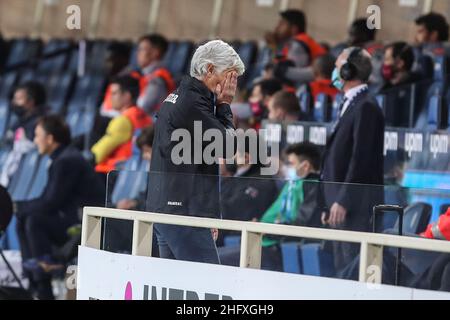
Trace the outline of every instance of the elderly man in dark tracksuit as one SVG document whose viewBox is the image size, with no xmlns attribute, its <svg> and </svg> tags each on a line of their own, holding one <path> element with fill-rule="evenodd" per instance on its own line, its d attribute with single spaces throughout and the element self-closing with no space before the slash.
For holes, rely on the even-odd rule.
<svg viewBox="0 0 450 320">
<path fill-rule="evenodd" d="M 36 127 L 34 140 L 38 148 L 40 154 L 46 154 L 50 156 L 51 162 L 48 175 L 48 182 L 43 193 L 38 199 L 16 203 L 17 229 L 21 247 L 22 259 L 26 265 L 32 260 L 37 260 L 41 263 L 57 263 L 51 260 L 53 246 L 62 246 L 69 238 L 67 231 L 69 227 L 80 223 L 78 213 L 81 206 L 100 206 L 104 205 L 105 187 L 90 165 L 84 159 L 78 150 L 70 146 L 70 131 L 67 125 L 57 116 L 47 116 L 40 119 Z M 29 274 L 31 286 L 36 289 L 38 298 L 43 299 L 53 299 L 51 288 L 51 276 L 43 270 L 34 270 Z"/>
<path fill-rule="evenodd" d="M 162 105 L 157 118 L 155 129 L 147 205 L 147 210 L 151 212 L 207 217 L 220 217 L 219 194 L 218 159 L 212 162 L 204 161 L 203 152 L 208 144 L 200 141 L 207 129 L 215 129 L 221 136 L 221 143 L 226 144 L 226 140 L 235 136 L 230 106 L 235 94 L 237 83 L 237 77 L 244 73 L 244 66 L 238 55 L 231 46 L 221 40 L 213 40 L 199 47 L 192 58 L 190 77 L 186 77 L 175 92 L 167 97 Z M 209 263 L 219 263 L 217 251 L 211 231 L 206 229 L 156 224 L 155 229 L 162 258 L 168 258 Z M 177 149 L 181 139 L 178 135 L 185 133 L 189 135 L 189 148 L 178 155 Z M 194 131 L 199 131 L 200 135 L 196 135 Z"/>
</svg>

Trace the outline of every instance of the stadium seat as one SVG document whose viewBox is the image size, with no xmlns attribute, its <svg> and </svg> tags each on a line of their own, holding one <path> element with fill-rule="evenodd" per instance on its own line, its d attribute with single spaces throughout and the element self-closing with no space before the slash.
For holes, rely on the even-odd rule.
<svg viewBox="0 0 450 320">
<path fill-rule="evenodd" d="M 11 198 L 15 201 L 23 201 L 27 200 L 28 192 L 31 186 L 32 181 L 35 175 L 36 170 L 38 166 L 39 160 L 39 155 L 37 151 L 34 150 L 29 152 L 23 157 L 19 166 L 11 181 L 10 185 L 8 188 Z"/>
<path fill-rule="evenodd" d="M 334 263 L 333 258 L 331 254 L 324 251 L 323 244 L 319 243 L 309 243 L 301 246 L 301 257 L 303 264 L 303 274 L 307 275 L 316 276 L 329 277 L 333 276 L 335 272 L 334 267 Z"/>
<path fill-rule="evenodd" d="M 68 106 L 68 112 L 76 110 L 83 110 L 87 106 L 93 106 L 97 107 L 100 103 L 101 98 L 103 98 L 105 83 L 106 85 L 106 80 L 104 76 L 100 75 L 91 75 L 89 74 L 77 79 L 75 87 L 73 92 L 70 98 Z"/>
<path fill-rule="evenodd" d="M 17 220 L 15 216 L 13 216 L 6 230 L 5 236 L 4 238 L 3 249 L 8 250 L 13 250 L 17 251 L 20 250 L 20 245 L 18 237 L 16 230 Z"/>
<path fill-rule="evenodd" d="M 271 52 L 270 48 L 264 47 L 265 48 L 261 48 L 257 54 L 257 57 L 255 63 L 249 67 L 251 68 L 245 72 L 248 74 L 247 79 L 247 89 L 251 89 L 255 80 L 256 79 L 262 76 L 262 71 L 263 73 L 264 68 L 271 60 Z"/>
<path fill-rule="evenodd" d="M 18 73 L 16 72 L 9 72 L 3 75 L 2 76 L 0 82 L 0 99 L 7 100 L 9 100 L 11 94 L 18 79 Z"/>
<path fill-rule="evenodd" d="M 241 236 L 239 235 L 229 235 L 224 237 L 224 246 L 227 247 L 233 247 L 240 246 Z"/>
<path fill-rule="evenodd" d="M 331 121 L 335 121 L 338 119 L 339 107 L 342 102 L 344 95 L 341 93 L 340 93 L 336 95 L 334 100 L 332 104 Z"/>
<path fill-rule="evenodd" d="M 75 75 L 71 72 L 67 72 L 60 74 L 54 74 L 48 79 L 47 90 L 47 104 L 50 108 L 52 112 L 61 115 L 65 113 L 65 108 L 66 104 L 74 85 L 75 81 Z"/>
<path fill-rule="evenodd" d="M 300 111 L 304 114 L 307 115 L 308 119 L 312 118 L 311 96 L 308 92 L 305 91 L 303 92 L 302 92 L 298 95 L 300 107 Z"/>
<path fill-rule="evenodd" d="M 445 213 L 446 213 L 446 211 L 450 208 L 450 204 L 448 203 L 444 204 L 442 204 L 439 209 L 439 214 L 441 215 Z"/>
<path fill-rule="evenodd" d="M 116 171 L 108 176 L 112 178 L 116 178 L 112 191 L 110 201 L 114 206 L 121 200 L 126 199 L 131 199 L 132 194 L 131 190 L 133 187 L 136 177 L 142 175 L 142 172 L 137 171 L 140 169 L 141 158 L 135 156 L 128 160 L 125 164 L 121 171 Z"/>
<path fill-rule="evenodd" d="M 175 51 L 171 60 L 168 65 L 168 69 L 170 70 L 172 74 L 175 78 L 179 78 L 180 76 L 184 75 L 189 67 L 189 61 L 193 52 L 194 47 L 192 42 L 188 41 L 182 41 L 177 44 Z"/>
<path fill-rule="evenodd" d="M 13 41 L 8 57 L 7 61 L 5 65 L 5 69 L 12 69 L 22 65 L 28 65 L 32 63 L 39 56 L 42 46 L 41 40 L 32 40 L 22 38 L 24 39 L 18 39 Z"/>
<path fill-rule="evenodd" d="M 27 195 L 27 199 L 25 200 L 30 200 L 39 198 L 42 194 L 47 183 L 48 179 L 48 171 L 50 163 L 50 158 L 47 156 L 43 156 L 39 161 L 39 165 L 35 174 L 35 176 L 32 183 Z"/>
<path fill-rule="evenodd" d="M 443 55 L 438 55 L 440 56 L 434 56 L 433 59 L 434 68 L 433 75 L 433 80 L 435 81 L 439 81 L 443 82 L 446 81 L 447 75 L 447 57 Z"/>
<path fill-rule="evenodd" d="M 316 99 L 316 100 L 314 104 L 314 120 L 318 122 L 329 122 L 331 118 L 331 101 L 330 97 L 325 94 L 319 94 Z"/>
<path fill-rule="evenodd" d="M 429 130 L 436 130 L 448 127 L 447 126 L 447 119 L 446 110 L 444 110 L 444 104 L 442 103 L 442 99 L 440 95 L 434 95 L 430 98 L 427 110 L 428 108 L 428 126 L 427 126 Z"/>
<path fill-rule="evenodd" d="M 424 231 L 429 223 L 432 211 L 432 206 L 426 203 L 420 202 L 413 204 L 409 206 L 404 210 L 403 227 L 403 234 L 412 234 L 416 235 Z M 384 231 L 385 233 L 394 234 L 398 234 L 399 223 L 398 219 L 393 229 L 389 229 Z"/>
<path fill-rule="evenodd" d="M 289 273 L 294 273 L 299 274 L 303 273 L 302 260 L 301 254 L 300 243 L 298 242 L 287 242 L 281 244 L 282 259 L 283 265 L 283 271 Z"/>
<path fill-rule="evenodd" d="M 171 63 L 175 54 L 178 43 L 175 41 L 171 41 L 169 44 L 168 48 L 163 60 L 163 64 L 166 66 L 170 66 Z M 132 57 L 130 57 L 130 64 L 132 64 L 136 59 L 136 52 L 134 52 L 134 56 Z M 137 68 L 137 62 L 136 62 L 134 67 Z"/>
<path fill-rule="evenodd" d="M 37 70 L 39 73 L 43 73 L 50 74 L 56 72 L 61 72 L 66 66 L 69 60 L 71 51 L 73 45 L 70 40 L 56 39 L 51 39 L 44 47 L 42 54 L 41 60 L 38 65 Z"/>
<path fill-rule="evenodd" d="M 3 139 L 8 128 L 9 118 L 10 113 L 9 108 L 9 102 L 4 100 L 0 100 L 0 140 Z"/>
</svg>

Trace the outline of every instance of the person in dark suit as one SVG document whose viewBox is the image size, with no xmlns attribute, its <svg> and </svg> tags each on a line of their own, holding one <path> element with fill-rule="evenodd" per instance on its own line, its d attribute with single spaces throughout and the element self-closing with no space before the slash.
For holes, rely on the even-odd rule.
<svg viewBox="0 0 450 320">
<path fill-rule="evenodd" d="M 384 119 L 382 112 L 375 99 L 369 92 L 367 82 L 372 71 L 371 56 L 366 50 L 352 47 L 344 50 L 337 60 L 335 69 L 333 73 L 333 83 L 337 88 L 345 93 L 344 101 L 341 105 L 338 119 L 328 140 L 323 159 L 321 178 L 323 182 L 323 192 L 325 204 L 328 209 L 322 216 L 322 222 L 332 228 L 359 231 L 369 231 L 372 207 L 383 202 L 383 188 L 368 185 L 383 186 L 383 167 Z M 344 243 L 333 243 L 336 270 L 339 271 L 356 256 L 359 246 Z"/>
<path fill-rule="evenodd" d="M 190 76 L 183 79 L 177 90 L 165 99 L 157 116 L 151 163 L 150 183 L 148 193 L 147 209 L 151 212 L 210 217 L 220 217 L 219 196 L 219 155 L 215 154 L 214 159 L 205 159 L 205 153 L 209 144 L 202 139 L 206 131 L 217 133 L 220 137 L 214 142 L 225 146 L 227 141 L 235 139 L 235 133 L 230 105 L 236 92 L 237 77 L 243 74 L 245 69 L 243 62 L 233 48 L 221 40 L 215 40 L 206 43 L 197 49 L 192 58 Z M 210 230 L 177 226 L 156 224 L 155 229 L 158 239 L 161 257 L 208 263 L 219 263 L 217 252 Z"/>
<path fill-rule="evenodd" d="M 71 226 L 79 224 L 79 209 L 83 206 L 100 206 L 104 205 L 105 188 L 100 179 L 78 150 L 70 146 L 70 129 L 61 117 L 52 115 L 41 118 L 36 126 L 34 141 L 41 155 L 49 155 L 51 160 L 48 176 L 48 182 L 42 195 L 36 199 L 16 203 L 17 229 L 25 271 L 30 268 L 30 283 L 37 292 L 38 299 L 52 299 L 51 276 L 42 269 L 43 262 L 47 265 L 53 264 L 52 257 L 53 246 L 62 246 L 69 238 L 67 231 Z"/>
</svg>

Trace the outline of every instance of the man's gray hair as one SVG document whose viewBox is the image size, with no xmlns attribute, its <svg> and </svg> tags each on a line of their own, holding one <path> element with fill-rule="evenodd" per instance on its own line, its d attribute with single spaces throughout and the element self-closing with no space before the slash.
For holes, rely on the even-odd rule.
<svg viewBox="0 0 450 320">
<path fill-rule="evenodd" d="M 206 75 L 210 64 L 214 66 L 216 72 L 220 73 L 228 69 L 235 69 L 239 76 L 245 72 L 245 67 L 241 59 L 234 49 L 228 44 L 220 40 L 212 40 L 198 47 L 194 54 L 191 62 L 190 75 L 193 77 L 201 79 Z"/>
<path fill-rule="evenodd" d="M 350 47 L 343 50 L 343 53 L 347 56 L 347 60 L 356 50 L 360 51 L 356 55 L 354 54 L 351 59 L 351 63 L 355 66 L 357 70 L 357 74 L 355 78 L 364 82 L 367 82 L 372 72 L 372 67 L 371 56 L 367 50 L 356 47 Z"/>
</svg>

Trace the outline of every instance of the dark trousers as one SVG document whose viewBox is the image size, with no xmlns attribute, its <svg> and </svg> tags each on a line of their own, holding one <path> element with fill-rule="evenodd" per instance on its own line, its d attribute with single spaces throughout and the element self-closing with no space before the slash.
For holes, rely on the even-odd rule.
<svg viewBox="0 0 450 320">
<path fill-rule="evenodd" d="M 68 240 L 67 229 L 77 223 L 78 223 L 78 219 L 75 217 L 69 217 L 57 215 L 40 214 L 36 213 L 23 217 L 17 218 L 17 231 L 20 243 L 22 256 L 22 260 L 26 260 L 32 258 L 38 258 L 52 253 L 53 246 L 61 246 Z"/>
<path fill-rule="evenodd" d="M 283 272 L 283 267 L 281 251 L 279 245 L 274 245 L 269 247 L 262 247 L 261 262 L 261 270 L 276 271 Z M 231 247 L 219 247 L 219 256 L 222 264 L 225 265 L 234 266 L 238 267 L 240 263 L 240 246 L 233 246 Z"/>
<path fill-rule="evenodd" d="M 19 239 L 23 261 L 34 258 L 39 258 L 43 256 L 52 254 L 53 246 L 62 246 L 68 240 L 67 229 L 78 222 L 77 217 L 63 217 L 56 214 L 52 215 L 35 213 L 24 217 L 18 217 L 17 222 L 17 231 Z M 31 274 L 27 273 L 26 275 L 29 279 L 30 283 L 30 289 L 36 291 L 39 299 L 54 299 L 51 286 L 51 275 L 43 274 Z"/>
<path fill-rule="evenodd" d="M 199 228 L 171 225 L 155 224 L 154 228 L 157 237 L 159 248 L 159 254 L 161 258 L 182 260 L 187 261 L 215 264 L 220 264 L 216 246 L 211 234 L 211 230 L 206 228 Z"/>
</svg>

